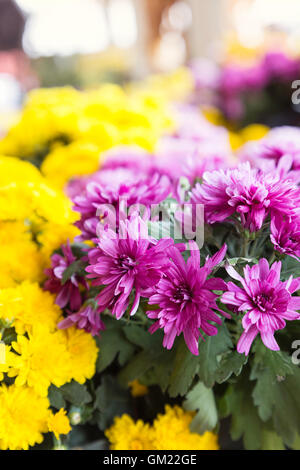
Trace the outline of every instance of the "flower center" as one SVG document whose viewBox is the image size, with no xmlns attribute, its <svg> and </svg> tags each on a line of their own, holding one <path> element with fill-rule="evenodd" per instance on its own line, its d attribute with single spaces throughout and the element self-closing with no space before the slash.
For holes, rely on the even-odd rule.
<svg viewBox="0 0 300 470">
<path fill-rule="evenodd" d="M 191 300 L 193 295 L 191 289 L 187 286 L 178 286 L 173 296 L 173 300 L 177 303 L 182 303 Z"/>
<path fill-rule="evenodd" d="M 123 269 L 129 270 L 133 270 L 137 263 L 136 264 L 136 260 L 133 259 L 128 256 L 123 254 L 118 257 L 118 265 Z"/>
<path fill-rule="evenodd" d="M 271 309 L 270 308 L 272 305 L 272 299 L 270 295 L 264 293 L 257 295 L 254 299 L 254 301 L 258 308 L 263 312 L 264 312 Z"/>
</svg>

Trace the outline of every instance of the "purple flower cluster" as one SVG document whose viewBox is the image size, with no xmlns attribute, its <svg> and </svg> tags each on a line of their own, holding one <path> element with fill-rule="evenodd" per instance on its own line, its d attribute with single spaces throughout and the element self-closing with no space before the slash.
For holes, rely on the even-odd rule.
<svg viewBox="0 0 300 470">
<path fill-rule="evenodd" d="M 205 208 L 205 213 L 206 221 L 211 224 L 217 222 L 221 222 L 234 216 L 238 216 L 244 228 L 254 232 L 260 230 L 263 224 L 269 215 L 273 218 L 276 214 L 281 214 L 287 217 L 291 217 L 296 215 L 299 205 L 300 192 L 297 186 L 291 181 L 287 179 L 282 180 L 277 176 L 270 173 L 265 173 L 260 170 L 255 168 L 251 168 L 248 162 L 233 169 L 208 172 L 204 174 L 202 184 L 196 184 L 191 194 L 191 201 L 195 204 L 203 204 Z"/>
<path fill-rule="evenodd" d="M 219 98 L 218 103 L 221 108 L 230 119 L 239 119 L 243 116 L 244 110 L 244 104 L 242 100 L 242 96 L 248 93 L 260 92 L 273 82 L 285 83 L 289 84 L 293 80 L 299 78 L 300 66 L 300 62 L 299 58 L 293 58 L 280 51 L 274 51 L 270 50 L 261 59 L 253 63 L 248 64 L 244 64 L 232 62 L 226 64 L 218 70 L 210 63 L 202 61 L 195 62 L 191 66 L 191 70 L 195 78 L 196 86 L 202 90 L 208 88 L 217 91 Z M 204 78 L 209 77 L 210 83 Z"/>
<path fill-rule="evenodd" d="M 136 315 L 143 324 L 148 324 L 150 334 L 162 329 L 164 347 L 171 350 L 177 337 L 182 335 L 191 353 L 197 356 L 199 341 L 218 333 L 218 327 L 228 317 L 244 330 L 237 344 L 238 352 L 248 354 L 255 338 L 260 335 L 265 346 L 276 351 L 279 347 L 273 334 L 285 327 L 286 321 L 300 319 L 300 297 L 293 296 L 300 287 L 300 278 L 280 280 L 281 264 L 278 260 L 287 257 L 300 258 L 300 130 L 289 127 L 275 128 L 259 141 L 247 144 L 240 151 L 241 162 L 237 165 L 231 154 L 227 130 L 209 123 L 191 106 L 177 106 L 176 111 L 178 125 L 175 133 L 161 138 L 153 155 L 146 154 L 142 150 L 122 148 L 107 153 L 102 168 L 93 175 L 70 182 L 68 192 L 80 217 L 76 225 L 82 230 L 78 241 L 86 241 L 87 256 L 78 261 L 69 244 L 62 247 L 62 254 L 52 255 L 52 267 L 46 271 L 48 278 L 44 287 L 57 295 L 56 302 L 67 314 L 58 327 L 65 328 L 75 325 L 95 336 L 106 328 L 100 316 L 105 312 L 119 320 Z M 240 238 L 240 246 L 245 241 L 255 248 L 261 238 L 268 243 L 255 259 L 255 251 L 242 273 L 238 264 L 236 269 L 224 262 L 225 254 L 229 257 L 244 256 L 232 251 L 232 247 L 212 242 L 213 248 L 207 242 L 207 253 L 214 253 L 201 262 L 199 248 L 195 241 L 177 244 L 171 234 L 161 239 L 152 238 L 148 232 L 152 205 L 163 202 L 171 196 L 181 204 L 188 201 L 191 219 L 199 204 L 203 205 L 205 221 L 208 225 L 221 224 Z M 227 274 L 237 282 L 230 281 L 225 272 L 221 271 L 223 278 L 213 276 L 220 266 L 227 266 Z M 185 225 L 180 209 L 174 212 L 174 223 Z M 278 74 L 283 74 L 278 64 L 269 57 L 269 67 Z M 190 186 L 190 192 L 180 192 L 183 176 Z M 254 75 L 248 75 L 248 86 L 258 86 Z M 86 273 L 76 268 L 83 259 Z M 219 225 L 207 229 L 210 234 L 218 230 Z M 122 205 L 124 200 L 130 209 L 127 213 Z M 225 304 L 233 313 L 231 317 L 226 312 Z M 140 211 L 138 205 L 143 205 L 146 211 Z M 266 257 L 277 261 L 269 264 Z"/>
</svg>

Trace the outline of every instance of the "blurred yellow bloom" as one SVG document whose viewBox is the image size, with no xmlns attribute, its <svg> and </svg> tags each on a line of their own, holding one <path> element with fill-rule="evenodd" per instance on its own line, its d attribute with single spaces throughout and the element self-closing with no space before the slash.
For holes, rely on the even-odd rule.
<svg viewBox="0 0 300 470">
<path fill-rule="evenodd" d="M 66 415 L 66 410 L 62 409 L 60 409 L 57 413 L 53 414 L 52 412 L 48 419 L 48 425 L 49 431 L 54 433 L 54 434 L 57 440 L 61 434 L 68 434 L 71 430 L 71 428 L 69 420 L 67 416 Z"/>
<path fill-rule="evenodd" d="M 50 331 L 54 331 L 61 317 L 61 310 L 55 303 L 55 296 L 44 290 L 36 283 L 31 283 L 26 281 L 14 288 L 4 289 L 0 290 L 0 319 L 12 321 L 12 325 L 18 334 L 23 334 L 26 332 L 31 332 L 35 324 L 43 324 Z"/>
<path fill-rule="evenodd" d="M 48 429 L 47 422 L 49 415 L 49 400 L 45 397 L 41 397 L 32 389 L 26 386 L 20 387 L 13 385 L 9 387 L 3 384 L 0 388 L 0 449 L 4 450 L 8 449 L 13 450 L 26 450 L 37 443 L 41 443 L 43 439 L 42 433 L 46 433 Z"/>
<path fill-rule="evenodd" d="M 137 380 L 135 380 L 131 382 L 130 381 L 129 386 L 131 390 L 131 394 L 133 397 L 137 397 L 146 395 L 148 392 L 148 387 L 142 384 Z"/>
<path fill-rule="evenodd" d="M 211 432 L 206 432 L 202 435 L 197 434 L 190 431 L 189 427 L 193 417 L 193 413 L 185 411 L 178 406 L 171 407 L 167 405 L 164 414 L 159 414 L 154 421 L 153 425 L 146 424 L 141 420 L 134 422 L 130 416 L 125 414 L 120 417 L 115 418 L 114 423 L 105 433 L 110 442 L 110 449 L 113 450 L 218 450 L 219 448 L 217 435 Z"/>
</svg>

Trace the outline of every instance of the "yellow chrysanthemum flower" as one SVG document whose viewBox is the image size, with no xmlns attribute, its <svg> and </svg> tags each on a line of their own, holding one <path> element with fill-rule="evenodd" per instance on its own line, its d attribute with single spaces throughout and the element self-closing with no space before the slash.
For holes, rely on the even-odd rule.
<svg viewBox="0 0 300 470">
<path fill-rule="evenodd" d="M 202 435 L 197 434 L 190 431 L 189 427 L 193 417 L 193 413 L 184 411 L 183 409 L 177 406 L 171 407 L 167 405 L 164 414 L 159 414 L 153 423 L 153 427 L 155 436 L 154 441 L 155 448 L 159 450 L 219 450 L 217 435 L 210 432 L 206 432 Z"/>
<path fill-rule="evenodd" d="M 78 123 L 80 112 L 82 105 L 82 94 L 71 87 L 64 87 L 60 88 L 42 89 L 34 90 L 27 95 L 27 100 L 24 107 L 23 112 L 18 122 L 10 129 L 8 133 L 0 143 L 0 152 L 13 156 L 18 156 L 22 158 L 30 158 L 34 159 L 46 154 L 55 142 L 61 142 L 70 141 L 76 139 L 78 135 Z"/>
<path fill-rule="evenodd" d="M 243 141 L 243 143 L 250 141 L 260 140 L 261 139 L 269 132 L 270 128 L 264 125 L 260 124 L 251 124 L 244 128 L 240 131 L 240 135 Z"/>
<path fill-rule="evenodd" d="M 54 433 L 54 434 L 57 440 L 61 434 L 68 434 L 71 430 L 71 428 L 69 420 L 67 416 L 66 415 L 66 410 L 62 409 L 60 409 L 57 413 L 53 414 L 52 412 L 47 421 L 49 431 Z"/>
<path fill-rule="evenodd" d="M 120 417 L 115 418 L 114 424 L 104 433 L 110 442 L 112 450 L 219 450 L 217 435 L 208 431 L 202 435 L 197 434 L 190 431 L 189 427 L 193 417 L 193 413 L 184 411 L 183 409 L 177 406 L 171 407 L 167 405 L 164 414 L 159 414 L 155 420 L 152 426 L 146 424 L 141 420 L 134 422 L 131 417 L 125 414 Z"/>
<path fill-rule="evenodd" d="M 4 374 L 8 372 L 10 368 L 11 356 L 12 358 L 13 354 L 11 351 L 11 347 L 8 345 L 3 344 L 5 343 L 0 342 L 0 383 L 4 378 Z"/>
<path fill-rule="evenodd" d="M 50 258 L 54 251 L 58 249 L 69 240 L 70 243 L 73 243 L 75 237 L 80 234 L 80 230 L 72 224 L 67 222 L 63 224 L 59 223 L 49 222 L 46 221 L 39 224 L 39 232 L 37 235 L 37 239 L 41 246 L 41 252 L 43 255 L 48 267 L 50 264 Z"/>
<path fill-rule="evenodd" d="M 44 276 L 43 272 L 46 267 L 44 257 L 36 243 L 32 239 L 32 234 L 28 225 L 20 221 L 14 222 L 0 222 L 0 242 L 1 246 L 6 248 L 0 250 L 0 263 L 1 267 L 0 276 L 0 288 L 4 288 L 11 287 L 26 279 L 32 281 L 41 281 Z M 20 261 L 26 259 L 26 262 Z"/>
<path fill-rule="evenodd" d="M 88 379 L 92 378 L 96 370 L 96 363 L 98 351 L 94 338 L 83 330 L 77 329 L 75 326 L 64 331 L 67 349 L 69 353 L 68 365 L 70 378 L 82 384 Z"/>
<path fill-rule="evenodd" d="M 63 189 L 65 185 L 71 178 L 86 175 L 93 173 L 99 169 L 100 161 L 100 155 L 101 149 L 98 145 L 88 141 L 77 141 L 65 146 L 61 146 L 55 149 L 47 155 L 41 167 L 41 171 L 49 182 L 54 186 L 58 188 Z"/>
<path fill-rule="evenodd" d="M 26 281 L 14 288 L 0 290 L 0 319 L 7 319 L 11 321 L 17 333 L 22 335 L 26 332 L 31 332 L 34 325 L 41 324 L 45 326 L 50 331 L 54 331 L 61 316 L 61 310 L 55 303 L 55 296 L 44 290 L 36 283 L 31 283 Z"/>
<path fill-rule="evenodd" d="M 13 385 L 9 387 L 2 385 L 0 389 L 0 449 L 4 450 L 8 449 L 13 450 L 26 450 L 37 443 L 41 443 L 43 439 L 42 433 L 46 433 L 48 429 L 47 422 L 49 415 L 49 400 L 45 397 L 41 397 L 32 389 L 25 386 L 21 387 L 17 387 Z"/>
<path fill-rule="evenodd" d="M 129 385 L 131 393 L 132 396 L 135 397 L 143 396 L 147 394 L 148 392 L 148 387 L 142 384 L 137 380 L 135 380 L 131 382 L 130 381 Z"/>
<path fill-rule="evenodd" d="M 53 222 L 58 222 L 69 221 L 72 216 L 71 206 L 71 202 L 61 191 L 57 191 L 50 187 L 37 169 L 33 165 L 15 158 L 7 157 L 0 157 L 0 220 L 21 220 L 30 219 L 34 213 L 40 217 Z"/>
<path fill-rule="evenodd" d="M 154 450 L 153 443 L 153 432 L 149 424 L 145 424 L 141 419 L 135 422 L 129 415 L 125 414 L 120 417 L 115 418 L 113 426 L 105 432 L 106 437 L 110 440 L 110 450 Z"/>
<path fill-rule="evenodd" d="M 47 396 L 48 388 L 52 383 L 59 387 L 70 380 L 70 366 L 68 362 L 70 358 L 67 347 L 64 333 L 59 330 L 54 332 L 50 332 L 45 325 L 37 324 L 32 328 L 32 332 L 28 334 L 28 338 L 18 334 L 17 341 L 13 342 L 12 347 L 16 353 L 11 361 L 11 367 L 8 373 L 9 377 L 16 377 L 15 384 L 18 388 L 26 384 L 34 389 L 37 394 L 41 396 Z"/>
</svg>

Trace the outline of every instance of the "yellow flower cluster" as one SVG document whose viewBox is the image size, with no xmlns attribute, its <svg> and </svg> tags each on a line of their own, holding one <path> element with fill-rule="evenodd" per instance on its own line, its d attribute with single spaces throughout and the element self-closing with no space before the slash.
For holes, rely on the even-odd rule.
<svg viewBox="0 0 300 470">
<path fill-rule="evenodd" d="M 78 91 L 70 87 L 34 90 L 30 93 L 19 121 L 11 128 L 0 144 L 0 153 L 32 160 L 41 167 L 42 172 L 53 186 L 61 188 L 72 177 L 90 174 L 98 169 L 102 152 L 116 145 L 132 145 L 141 147 L 149 151 L 153 150 L 158 139 L 163 132 L 172 127 L 172 122 L 167 109 L 167 101 L 163 99 L 161 94 L 138 90 L 125 91 L 117 85 L 107 84 L 95 90 L 83 92 Z"/>
<path fill-rule="evenodd" d="M 25 449 L 42 441 L 42 434 L 51 430 L 56 436 L 69 433 L 70 429 L 69 421 L 63 409 L 53 416 L 47 396 L 49 386 L 53 384 L 59 387 L 72 380 L 82 383 L 94 375 L 98 349 L 92 335 L 74 327 L 67 330 L 58 330 L 57 325 L 62 318 L 62 312 L 55 302 L 55 297 L 41 288 L 39 283 L 43 278 L 44 268 L 49 265 L 49 258 L 52 252 L 68 239 L 72 240 L 77 233 L 77 229 L 73 226 L 74 216 L 70 207 L 70 202 L 60 190 L 53 189 L 39 171 L 32 164 L 13 157 L 0 157 L 0 240 L 1 244 L 0 257 L 1 268 L 0 279 L 0 342 L 2 335 L 6 343 L 1 355 L 0 372 L 0 449 Z"/>
<path fill-rule="evenodd" d="M 53 296 L 48 292 L 43 291 L 37 284 L 33 284 L 27 281 L 13 288 L 4 289 L 0 290 L 0 322 L 5 325 L 13 326 L 18 334 L 16 340 L 6 347 L 4 364 L 0 364 L 0 382 L 4 377 L 4 372 L 8 377 L 15 378 L 14 385 L 7 389 L 3 383 L 0 387 L 1 410 L 0 414 L 0 448 L 19 448 L 17 444 L 8 445 L 3 437 L 6 433 L 5 420 L 1 421 L 1 417 L 19 412 L 19 408 L 13 405 L 14 401 L 21 402 L 23 397 L 30 393 L 34 397 L 35 401 L 26 412 L 32 419 L 32 423 L 27 423 L 29 431 L 28 437 L 25 423 L 28 418 L 24 418 L 24 428 L 20 425 L 20 421 L 16 420 L 12 423 L 10 417 L 11 438 L 13 443 L 15 433 L 23 443 L 20 448 L 25 448 L 41 441 L 39 433 L 46 432 L 45 415 L 49 404 L 41 399 L 46 399 L 49 386 L 53 384 L 59 387 L 73 379 L 80 383 L 84 382 L 95 374 L 95 366 L 98 350 L 95 341 L 91 335 L 74 327 L 64 330 L 58 330 L 56 326 L 58 321 L 62 318 L 60 309 L 55 305 Z M 65 422 L 59 415 L 56 419 L 51 420 L 52 431 L 55 423 Z M 31 426 L 36 426 L 38 433 L 30 433 Z M 1 399 L 3 393 L 7 400 Z M 61 429 L 67 429 L 66 423 Z M 15 398 L 11 399 L 12 394 Z"/>
<path fill-rule="evenodd" d="M 189 427 L 193 417 L 193 413 L 184 411 L 183 409 L 177 406 L 171 407 L 167 405 L 164 414 L 159 414 L 154 421 L 152 426 L 139 419 L 136 423 L 128 414 L 115 418 L 114 424 L 105 433 L 110 442 L 110 449 L 113 450 L 219 450 L 217 435 L 211 432 L 206 432 L 202 435 L 197 434 L 190 431 Z"/>
<path fill-rule="evenodd" d="M 77 216 L 71 211 L 71 204 L 67 197 L 60 191 L 52 188 L 38 170 L 30 163 L 11 157 L 0 156 L 0 240 L 1 246 L 6 248 L 0 250 L 0 262 L 1 266 L 0 279 L 0 288 L 12 287 L 24 280 L 37 281 L 42 281 L 45 267 L 49 264 L 49 255 L 68 239 L 72 240 L 78 232 L 73 223 Z"/>
<path fill-rule="evenodd" d="M 28 387 L 18 387 L 15 385 L 8 387 L 4 384 L 0 388 L 0 400 L 1 404 L 0 411 L 0 450 L 26 450 L 31 446 L 43 442 L 43 434 L 49 431 L 54 433 L 57 438 L 62 434 L 67 434 L 71 429 L 68 418 L 65 415 L 65 410 L 61 409 L 58 413 L 53 414 L 49 407 L 50 406 L 48 398 L 39 396 L 35 391 Z"/>
</svg>

